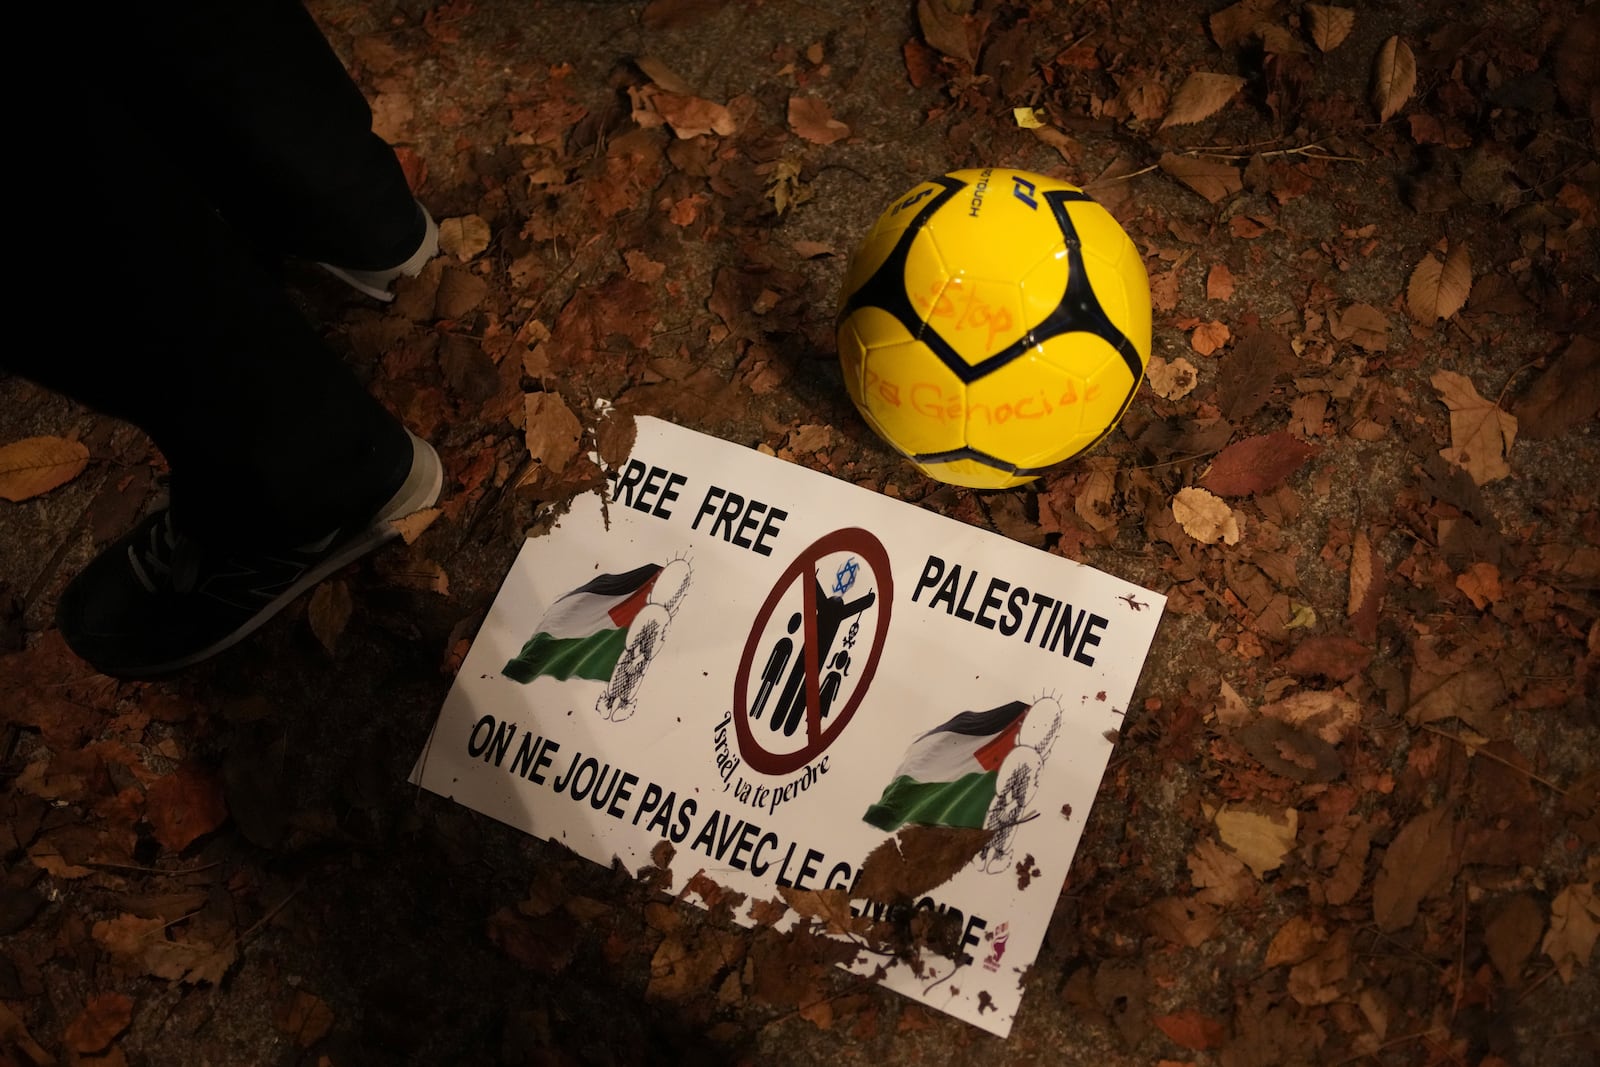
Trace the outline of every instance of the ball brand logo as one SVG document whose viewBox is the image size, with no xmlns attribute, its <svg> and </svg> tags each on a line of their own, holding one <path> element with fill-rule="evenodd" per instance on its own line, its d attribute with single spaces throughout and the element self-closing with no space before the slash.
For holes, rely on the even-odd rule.
<svg viewBox="0 0 1600 1067">
<path fill-rule="evenodd" d="M 953 279 L 947 284 L 936 282 L 931 284 L 927 294 L 913 297 L 916 305 L 927 320 L 941 320 L 939 324 L 957 332 L 973 330 L 985 331 L 985 350 L 993 349 L 996 338 L 1012 331 L 1015 325 L 1012 313 L 1007 307 L 985 301 L 983 294 L 984 285 L 972 280 Z"/>
<path fill-rule="evenodd" d="M 1037 210 L 1038 205 L 1035 197 L 1036 187 L 1034 183 L 1014 174 L 1013 179 L 1014 184 L 1013 191 L 1014 197 L 1027 205 L 1032 210 Z"/>
<path fill-rule="evenodd" d="M 1014 419 L 1029 420 L 1046 418 L 1061 409 L 1093 402 L 1103 392 L 1100 384 L 1090 384 L 1080 393 L 1076 384 L 1069 380 L 1063 391 L 1052 400 L 1051 395 L 1040 389 L 994 404 L 965 402 L 963 391 L 945 388 L 934 382 L 922 381 L 903 384 L 885 379 L 869 368 L 865 377 L 865 390 L 883 402 L 898 408 L 905 408 L 941 422 L 974 422 L 986 424 L 1002 424 Z"/>
<path fill-rule="evenodd" d="M 968 214 L 973 218 L 979 217 L 984 196 L 987 191 L 990 178 L 993 172 L 991 168 L 986 168 L 979 173 L 978 179 L 972 188 Z"/>
</svg>

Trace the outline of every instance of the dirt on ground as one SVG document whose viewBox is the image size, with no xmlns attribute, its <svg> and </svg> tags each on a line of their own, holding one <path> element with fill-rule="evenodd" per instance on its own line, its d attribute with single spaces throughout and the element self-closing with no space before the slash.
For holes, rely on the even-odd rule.
<svg viewBox="0 0 1600 1067">
<path fill-rule="evenodd" d="M 563 0 L 316 0 L 311 8 L 361 85 L 420 196 L 444 224 L 445 254 L 381 308 L 298 263 L 285 280 L 380 399 L 438 448 L 448 471 L 438 517 L 414 538 L 347 569 L 217 660 L 160 683 L 117 683 L 70 656 L 52 622 L 63 584 L 156 500 L 164 465 L 145 437 L 15 378 L 0 378 L 0 446 L 47 437 L 68 480 L 0 507 L 0 1063 L 85 1065 L 722 1063 L 1579 1065 L 1596 1062 L 1600 860 L 1600 247 L 1600 14 L 1575 0 L 1457 5 L 934 0 L 892 5 L 706 0 L 590 4 Z M 594 482 L 593 468 L 547 462 L 550 436 L 603 401 L 752 447 L 1165 592 L 1169 604 L 1009 1039 L 1002 1041 L 833 968 L 813 945 L 738 924 L 405 784 L 466 648 L 520 545 Z M 1123 224 L 1146 260 L 1155 312 L 1151 371 L 1124 420 L 1097 449 L 1018 489 L 979 493 L 927 480 L 868 429 L 845 394 L 833 335 L 847 256 L 881 210 L 924 177 L 978 165 L 1021 167 L 1082 185 Z"/>
</svg>

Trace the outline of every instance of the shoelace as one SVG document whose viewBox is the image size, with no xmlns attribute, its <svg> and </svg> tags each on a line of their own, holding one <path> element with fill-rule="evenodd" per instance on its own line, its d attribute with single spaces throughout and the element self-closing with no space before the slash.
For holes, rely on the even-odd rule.
<svg viewBox="0 0 1600 1067">
<path fill-rule="evenodd" d="M 155 594 L 165 592 L 187 593 L 193 590 L 199 576 L 200 550 L 198 544 L 175 530 L 170 511 L 163 513 L 161 522 L 151 525 L 147 546 L 129 545 L 128 557 L 135 576 L 148 592 Z"/>
</svg>

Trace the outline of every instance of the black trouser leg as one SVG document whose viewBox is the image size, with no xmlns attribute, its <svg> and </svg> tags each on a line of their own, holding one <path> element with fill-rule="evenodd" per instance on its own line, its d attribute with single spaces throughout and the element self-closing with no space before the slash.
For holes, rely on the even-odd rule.
<svg viewBox="0 0 1600 1067">
<path fill-rule="evenodd" d="M 309 326 L 239 232 L 241 223 L 259 239 L 273 232 L 268 220 L 282 220 L 280 247 L 336 258 L 316 245 L 318 226 L 326 226 L 334 243 L 384 228 L 343 218 L 333 205 L 384 202 L 410 227 L 415 204 L 380 173 L 400 174 L 389 149 L 386 167 L 373 165 L 364 104 L 342 71 L 303 80 L 300 89 L 319 84 L 327 114 L 344 113 L 341 123 L 311 123 L 298 140 L 293 115 L 317 110 L 311 97 L 290 108 L 258 107 L 271 78 L 288 78 L 295 64 L 286 50 L 252 75 L 237 54 L 231 63 L 203 54 L 195 66 L 228 76 L 195 104 L 195 113 L 215 112 L 214 120 L 165 109 L 109 68 L 38 100 L 28 148 L 48 164 L 23 210 L 50 214 L 32 242 L 24 307 L 48 325 L 45 343 L 11 344 L 0 358 L 7 367 L 146 430 L 172 466 L 174 519 L 196 538 L 241 546 L 276 547 L 310 541 L 335 527 L 366 520 L 402 479 L 411 454 L 405 433 Z M 241 158 L 313 160 L 304 147 L 324 141 L 347 148 L 342 166 L 252 170 Z M 227 126 L 230 114 L 259 135 L 234 141 L 232 132 L 169 151 L 176 130 Z M 297 4 L 231 2 L 214 6 L 240 19 L 269 10 L 306 17 Z M 188 82 L 165 65 L 162 57 L 156 94 Z M 257 53 L 289 43 L 262 30 Z M 242 89 L 236 112 L 220 94 L 230 83 Z M 288 184 L 274 191 L 260 178 L 268 173 Z M 370 198 L 355 196 L 357 187 L 376 180 Z M 223 187 L 229 219 L 214 211 Z M 193 174 L 198 159 L 209 160 L 209 172 Z"/>
<path fill-rule="evenodd" d="M 104 44 L 99 63 L 108 95 L 131 91 L 137 121 L 198 184 L 226 219 L 260 247 L 357 269 L 385 269 L 406 260 L 421 240 L 422 223 L 393 150 L 371 131 L 371 108 L 299 0 L 173 0 L 158 5 L 119 5 L 105 16 L 111 22 L 93 35 Z"/>
</svg>

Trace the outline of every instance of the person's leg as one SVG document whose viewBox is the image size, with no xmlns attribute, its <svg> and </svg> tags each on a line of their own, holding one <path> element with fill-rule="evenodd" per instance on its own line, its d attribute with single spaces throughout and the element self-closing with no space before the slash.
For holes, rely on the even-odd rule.
<svg viewBox="0 0 1600 1067">
<path fill-rule="evenodd" d="M 86 206 L 60 220 L 67 233 L 43 254 L 56 265 L 44 276 L 69 277 L 85 246 L 105 251 L 122 267 L 88 295 L 58 290 L 46 298 L 63 301 L 58 321 L 76 323 L 89 314 L 92 326 L 66 345 L 16 346 L 3 357 L 13 370 L 146 430 L 171 465 L 175 515 L 187 533 L 250 547 L 301 543 L 368 515 L 387 493 L 383 482 L 406 451 L 407 435 L 306 322 L 279 284 L 177 168 L 150 145 L 114 102 L 98 100 L 96 139 L 84 149 L 119 162 L 115 171 L 84 157 L 70 161 Z M 55 146 L 62 154 L 73 151 L 69 132 Z M 114 210 L 84 210 L 90 205 L 119 205 Z"/>
<path fill-rule="evenodd" d="M 119 5 L 95 16 L 109 21 L 92 36 L 101 43 L 98 70 L 108 90 L 130 87 L 139 112 L 132 116 L 201 187 L 228 222 L 261 248 L 364 271 L 394 267 L 414 255 L 424 237 L 424 221 L 392 149 L 371 130 L 371 108 L 299 0 L 173 0 L 159 5 Z"/>
<path fill-rule="evenodd" d="M 63 88 L 62 115 L 48 115 L 27 142 L 64 176 L 36 202 L 55 204 L 50 241 L 35 240 L 34 289 L 23 294 L 29 313 L 62 326 L 49 345 L 12 346 L 0 358 L 7 367 L 145 429 L 166 456 L 172 470 L 172 508 L 152 516 L 95 560 L 69 587 L 59 604 L 59 624 L 72 647 L 106 673 L 145 677 L 195 663 L 244 637 L 320 577 L 393 535 L 387 520 L 432 503 L 441 481 L 437 457 L 379 405 L 306 322 L 245 241 L 215 212 L 196 184 L 151 141 L 120 100 L 89 87 Z M 85 251 L 114 266 L 89 293 L 63 283 L 82 276 Z M 92 139 L 72 118 L 95 115 Z"/>
</svg>

